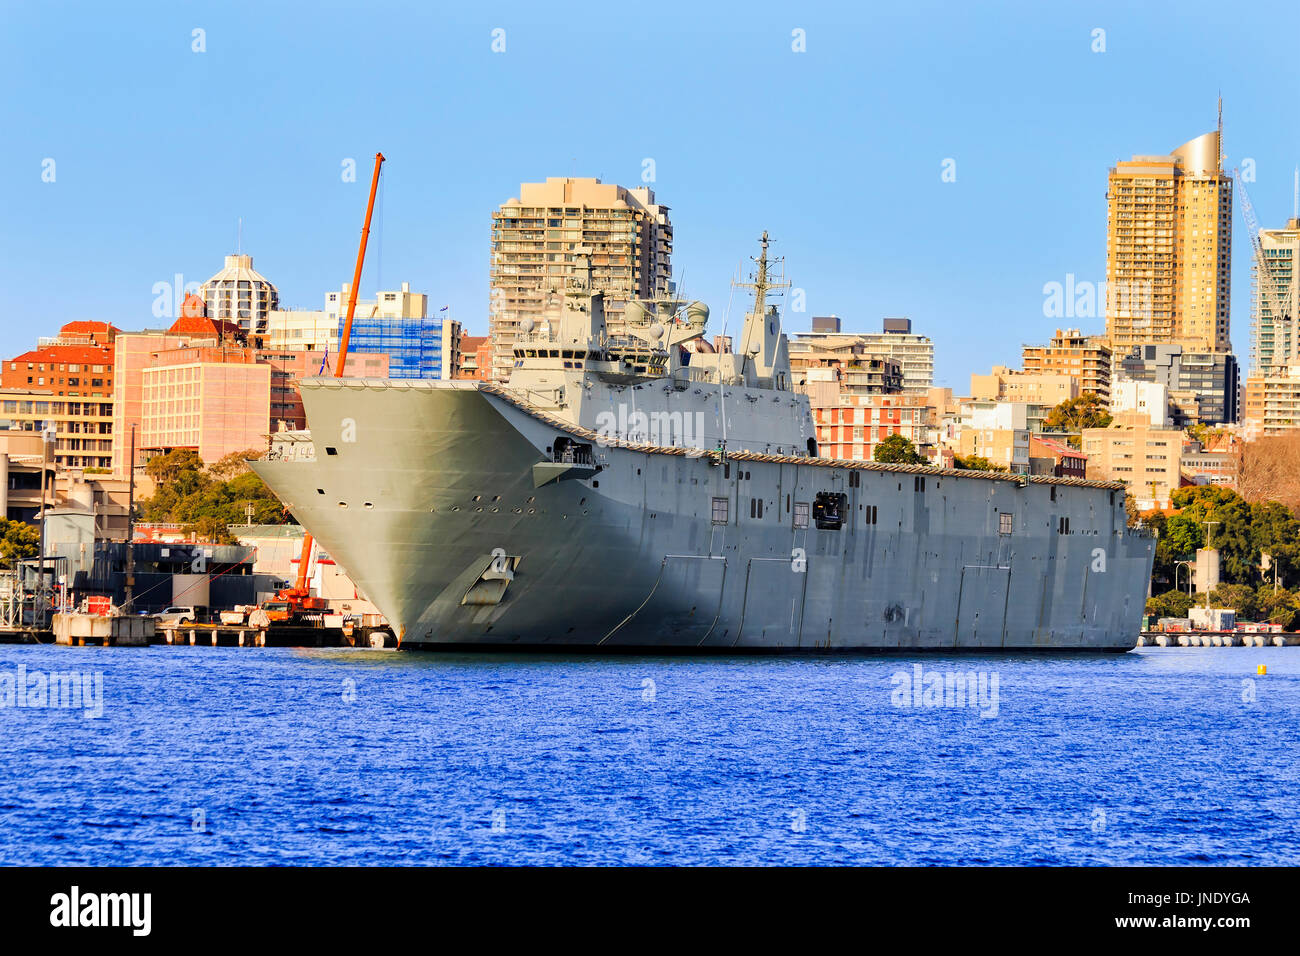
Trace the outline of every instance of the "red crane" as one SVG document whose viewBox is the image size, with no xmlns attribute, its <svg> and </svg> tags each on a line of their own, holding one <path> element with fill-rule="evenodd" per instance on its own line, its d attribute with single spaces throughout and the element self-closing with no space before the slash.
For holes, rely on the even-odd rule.
<svg viewBox="0 0 1300 956">
<path fill-rule="evenodd" d="M 355 312 L 381 167 L 385 159 L 382 153 L 377 153 L 354 271 L 336 363 L 335 377 L 343 377 L 348 351 L 351 330 Z M 295 587 L 281 590 L 276 596 L 276 607 L 268 608 L 272 620 L 290 620 L 303 610 L 324 610 L 325 602 L 320 599 L 311 597 L 307 584 L 311 552 L 313 547 L 313 535 L 305 532 Z"/>
</svg>

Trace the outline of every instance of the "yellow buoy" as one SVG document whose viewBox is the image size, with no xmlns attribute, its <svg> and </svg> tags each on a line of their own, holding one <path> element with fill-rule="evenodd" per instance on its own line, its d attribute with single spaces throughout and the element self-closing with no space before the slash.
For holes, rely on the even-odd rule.
<svg viewBox="0 0 1300 956">
<path fill-rule="evenodd" d="M 1259 664 L 1257 667 L 1257 675 L 1266 675 L 1267 671 L 1267 667 L 1263 664 Z"/>
</svg>

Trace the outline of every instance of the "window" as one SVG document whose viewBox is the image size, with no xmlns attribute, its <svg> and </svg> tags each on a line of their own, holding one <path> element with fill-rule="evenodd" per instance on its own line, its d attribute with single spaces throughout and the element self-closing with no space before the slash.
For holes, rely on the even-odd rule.
<svg viewBox="0 0 1300 956">
<path fill-rule="evenodd" d="M 729 519 L 729 499 L 724 497 L 712 497 L 712 520 L 713 524 L 727 524 Z"/>
<path fill-rule="evenodd" d="M 1013 529 L 1013 513 L 1000 513 L 999 517 L 1000 521 L 999 532 L 1001 534 L 1008 535 L 1012 533 Z"/>
<path fill-rule="evenodd" d="M 805 502 L 795 502 L 793 506 L 793 525 L 794 529 L 807 529 L 809 526 L 809 515 L 810 517 L 809 503 Z"/>
</svg>

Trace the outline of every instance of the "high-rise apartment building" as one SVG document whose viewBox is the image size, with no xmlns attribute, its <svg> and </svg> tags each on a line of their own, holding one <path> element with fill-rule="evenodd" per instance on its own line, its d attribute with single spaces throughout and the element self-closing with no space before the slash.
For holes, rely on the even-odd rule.
<svg viewBox="0 0 1300 956">
<path fill-rule="evenodd" d="M 1023 368 L 1026 374 L 1054 374 L 1070 376 L 1078 382 L 1079 393 L 1096 393 L 1104 406 L 1109 404 L 1111 389 L 1111 351 L 1102 336 L 1085 335 L 1078 329 L 1058 329 L 1048 345 L 1025 345 L 1022 349 Z"/>
<path fill-rule="evenodd" d="M 491 379 L 506 380 L 513 363 L 513 345 L 520 321 L 530 318 L 539 323 L 552 300 L 562 293 L 579 254 L 589 256 L 592 288 L 605 292 L 606 317 L 612 334 L 617 332 L 627 301 L 668 292 L 671 274 L 672 231 L 667 206 L 656 203 L 653 191 L 646 187 L 628 188 L 591 178 L 548 178 L 545 183 L 523 183 L 520 193 L 492 213 L 490 331 L 493 347 Z"/>
<path fill-rule="evenodd" d="M 1114 356 L 1113 367 L 1116 381 L 1123 379 L 1159 383 L 1165 385 L 1173 402 L 1184 409 L 1184 413 L 1175 415 L 1175 423 L 1181 425 L 1197 423 L 1214 424 L 1236 423 L 1239 418 L 1239 372 L 1235 355 L 1223 352 L 1191 352 L 1176 344 L 1140 345 Z M 1194 411 L 1187 407 L 1189 398 L 1195 407 Z"/>
<path fill-rule="evenodd" d="M 199 293 L 206 306 L 206 315 L 215 320 L 224 320 L 237 324 L 244 332 L 258 335 L 266 333 L 268 314 L 278 307 L 279 296 L 276 287 L 253 268 L 251 255 L 226 255 L 224 268 L 201 285 Z"/>
<path fill-rule="evenodd" d="M 1252 260 L 1252 340 L 1251 353 L 1252 373 L 1260 372 L 1276 376 L 1277 370 L 1300 361 L 1300 337 L 1294 324 L 1300 304 L 1300 218 L 1291 218 L 1284 229 L 1260 230 L 1259 239 L 1267 269 L 1267 276 L 1261 276 L 1259 259 Z"/>
<path fill-rule="evenodd" d="M 1286 434 L 1300 432 L 1300 363 L 1289 366 L 1273 366 L 1250 375 L 1244 390 L 1244 416 L 1247 433 L 1252 436 Z"/>
<path fill-rule="evenodd" d="M 797 381 L 801 370 L 846 356 L 872 357 L 888 359 L 899 364 L 902 376 L 902 391 L 914 394 L 926 393 L 933 385 L 934 355 L 933 343 L 929 337 L 913 333 L 910 318 L 884 318 L 881 333 L 846 333 L 841 330 L 841 319 L 836 316 L 818 316 L 812 318 L 812 332 L 798 333 L 789 344 L 791 367 Z"/>
<path fill-rule="evenodd" d="M 1108 342 L 1113 351 L 1126 351 L 1134 345 L 1150 343 L 1179 343 L 1192 352 L 1229 351 L 1229 282 L 1231 235 L 1232 180 L 1222 169 L 1219 131 L 1204 134 L 1164 156 L 1136 156 L 1113 167 L 1109 172 L 1106 313 Z"/>
</svg>

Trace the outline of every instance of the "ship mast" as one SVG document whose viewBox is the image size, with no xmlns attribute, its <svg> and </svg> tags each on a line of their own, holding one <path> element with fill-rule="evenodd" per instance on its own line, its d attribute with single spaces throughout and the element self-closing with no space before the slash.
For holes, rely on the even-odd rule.
<svg viewBox="0 0 1300 956">
<path fill-rule="evenodd" d="M 753 346 L 749 340 L 757 331 L 760 335 L 766 321 L 768 294 L 776 294 L 790 286 L 791 282 L 782 280 L 773 281 L 769 276 L 769 261 L 768 257 L 769 235 L 765 229 L 760 237 L 760 257 L 752 260 L 758 265 L 752 282 L 738 282 L 734 284 L 754 290 L 754 305 L 751 316 L 756 322 L 747 321 L 743 329 L 741 345 L 742 350 L 741 375 L 744 376 L 745 364 L 750 358 Z M 784 263 L 783 257 L 778 257 L 772 264 Z M 781 331 L 779 323 L 777 333 L 778 341 Z"/>
</svg>

